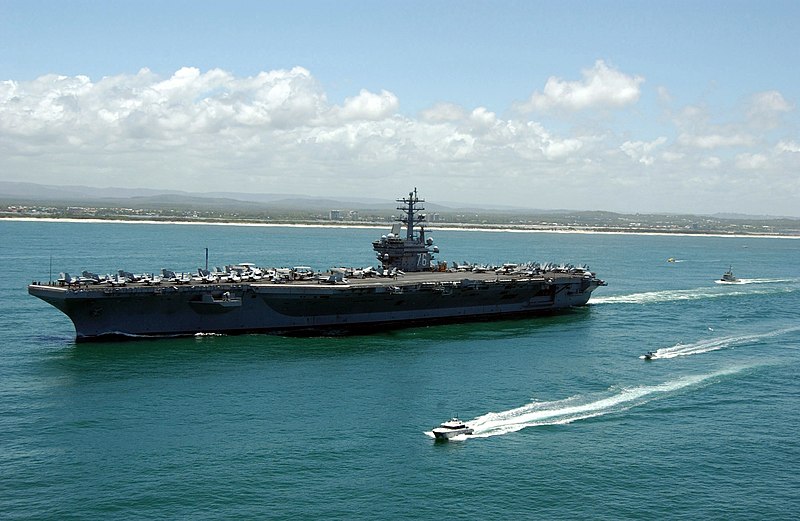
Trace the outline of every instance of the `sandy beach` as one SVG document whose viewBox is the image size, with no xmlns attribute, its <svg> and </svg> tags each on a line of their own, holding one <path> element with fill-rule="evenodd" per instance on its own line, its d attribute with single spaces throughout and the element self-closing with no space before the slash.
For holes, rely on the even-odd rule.
<svg viewBox="0 0 800 521">
<path fill-rule="evenodd" d="M 800 239 L 798 235 L 762 234 L 732 234 L 708 232 L 704 233 L 652 231 L 585 229 L 534 228 L 518 226 L 492 226 L 480 227 L 465 225 L 437 223 L 426 227 L 430 231 L 442 230 L 474 232 L 513 233 L 588 234 L 633 235 L 697 237 L 744 238 L 775 239 Z M 390 223 L 383 224 L 375 223 L 353 224 L 325 223 L 262 223 L 227 221 L 223 222 L 213 221 L 151 220 L 113 219 L 97 219 L 91 218 L 83 219 L 69 218 L 1 217 L 0 221 L 31 222 L 116 224 L 180 225 L 203 226 L 269 227 L 300 228 L 378 229 L 385 229 L 391 227 Z"/>
</svg>

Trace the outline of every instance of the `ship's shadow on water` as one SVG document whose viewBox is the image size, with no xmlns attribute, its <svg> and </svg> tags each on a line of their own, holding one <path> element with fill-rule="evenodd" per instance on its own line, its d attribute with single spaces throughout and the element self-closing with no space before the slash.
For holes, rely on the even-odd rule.
<svg viewBox="0 0 800 521">
<path fill-rule="evenodd" d="M 394 330 L 386 332 L 382 336 L 401 338 L 429 338 L 435 340 L 444 340 L 467 341 L 473 340 L 515 338 L 524 337 L 543 330 L 549 331 L 560 328 L 579 326 L 587 322 L 592 312 L 590 305 L 585 307 L 572 308 L 558 312 L 534 317 L 517 318 L 492 321 L 477 321 L 468 323 L 428 326 Z"/>
<path fill-rule="evenodd" d="M 50 339 L 47 343 L 63 345 L 52 351 L 52 361 L 66 364 L 76 369 L 114 363 L 147 362 L 179 364 L 183 362 L 194 364 L 204 360 L 218 360 L 248 362 L 259 361 L 326 358 L 348 356 L 360 356 L 394 351 L 413 350 L 423 346 L 427 349 L 446 343 L 523 338 L 542 332 L 549 333 L 584 326 L 589 320 L 592 312 L 590 307 L 581 307 L 543 316 L 492 321 L 399 328 L 368 334 L 302 337 L 261 334 L 221 335 L 199 335 L 188 337 L 82 342 L 60 337 Z"/>
<path fill-rule="evenodd" d="M 332 349 L 352 349 L 360 351 L 362 346 L 379 346 L 388 342 L 393 344 L 407 339 L 462 340 L 498 339 L 525 336 L 540 330 L 582 323 L 592 315 L 591 305 L 548 312 L 533 316 L 514 316 L 500 318 L 476 318 L 470 322 L 440 322 L 422 323 L 405 326 L 377 326 L 372 328 L 347 331 L 334 331 L 322 334 L 240 333 L 227 334 L 217 333 L 198 333 L 194 335 L 147 336 L 108 335 L 87 341 L 80 341 L 61 334 L 38 335 L 36 341 L 51 345 L 59 345 L 75 354 L 102 352 L 130 353 L 134 355 L 151 351 L 197 351 L 199 346 L 238 350 L 240 346 L 265 350 L 273 350 L 278 354 L 287 349 L 294 353 L 295 349 L 328 352 Z"/>
</svg>

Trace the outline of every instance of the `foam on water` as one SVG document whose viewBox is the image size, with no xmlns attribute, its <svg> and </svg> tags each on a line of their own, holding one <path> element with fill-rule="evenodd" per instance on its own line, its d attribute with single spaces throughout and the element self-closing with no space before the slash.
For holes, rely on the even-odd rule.
<svg viewBox="0 0 800 521">
<path fill-rule="evenodd" d="M 800 326 L 762 333 L 723 337 L 700 341 L 688 344 L 678 344 L 674 346 L 657 349 L 651 359 L 665 359 L 705 353 L 712 351 L 750 344 L 765 339 L 775 337 L 794 332 L 800 331 Z"/>
<path fill-rule="evenodd" d="M 711 287 L 677 290 L 668 290 L 636 293 L 625 295 L 615 295 L 603 297 L 591 297 L 589 303 L 594 305 L 599 304 L 645 304 L 678 301 L 698 300 L 739 296 L 749 296 L 797 292 L 800 286 L 795 284 L 788 286 L 781 286 L 761 287 L 732 290 L 727 290 L 720 287 Z M 775 282 L 784 282 L 791 283 L 797 281 L 791 280 L 785 281 L 760 279 L 751 279 L 754 281 L 744 284 L 763 284 Z M 724 285 L 734 285 L 739 286 L 740 284 L 733 283 Z"/>
<path fill-rule="evenodd" d="M 547 402 L 533 402 L 520 407 L 500 412 L 489 412 L 466 423 L 475 430 L 471 438 L 483 438 L 507 434 L 531 427 L 568 424 L 577 421 L 621 412 L 663 397 L 690 387 L 702 385 L 708 383 L 713 379 L 738 373 L 746 367 L 737 367 L 701 375 L 686 376 L 657 385 L 648 385 L 626 388 L 612 388 L 600 395 L 575 396 L 562 400 Z"/>
<path fill-rule="evenodd" d="M 734 281 L 724 281 L 720 279 L 714 281 L 718 284 L 736 285 L 757 284 L 787 283 L 795 283 L 799 281 L 796 279 L 751 279 L 744 278 Z"/>
</svg>

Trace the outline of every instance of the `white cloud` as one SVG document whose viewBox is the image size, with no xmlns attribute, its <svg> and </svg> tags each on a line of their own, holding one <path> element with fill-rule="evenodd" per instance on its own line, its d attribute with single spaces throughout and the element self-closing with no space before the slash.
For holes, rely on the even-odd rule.
<svg viewBox="0 0 800 521">
<path fill-rule="evenodd" d="M 742 153 L 744 154 L 738 154 L 735 159 L 735 167 L 742 170 L 756 170 L 765 168 L 768 163 L 768 158 L 762 154 Z"/>
<path fill-rule="evenodd" d="M 432 107 L 424 110 L 421 112 L 420 116 L 423 121 L 434 123 L 443 122 L 450 122 L 463 120 L 466 116 L 465 108 L 452 103 L 438 103 Z"/>
<path fill-rule="evenodd" d="M 488 201 L 492 203 L 627 211 L 668 210 L 669 201 L 688 205 L 686 194 L 699 201 L 725 191 L 745 175 L 757 186 L 780 187 L 786 207 L 795 207 L 800 189 L 794 179 L 800 148 L 789 124 L 771 137 L 750 127 L 749 111 L 739 110 L 741 121 L 711 124 L 722 119 L 701 105 L 678 109 L 672 122 L 652 139 L 642 139 L 636 115 L 610 126 L 590 112 L 571 114 L 570 124 L 502 114 L 481 106 L 467 108 L 453 103 L 437 103 L 413 118 L 399 113 L 400 99 L 389 90 L 358 90 L 338 104 L 330 102 L 316 78 L 303 67 L 262 72 L 254 76 L 240 77 L 219 69 L 204 71 L 187 66 L 164 78 L 144 68 L 137 73 L 98 78 L 46 75 L 31 81 L 0 81 L 0 173 L 4 180 L 25 180 L 44 183 L 198 190 L 252 191 L 289 193 L 300 189 L 287 180 L 301 177 L 307 187 L 332 195 L 363 193 L 365 189 L 391 197 L 417 183 L 430 200 Z M 620 106 L 637 100 L 642 79 L 624 75 L 599 62 L 581 82 L 560 82 L 560 96 L 547 89 L 536 101 L 552 108 L 590 108 Z M 774 91 L 753 97 L 747 107 L 760 107 L 760 114 L 786 115 L 794 107 Z M 745 195 L 768 207 L 751 209 L 755 213 L 778 212 L 777 202 L 753 191 Z"/>
<path fill-rule="evenodd" d="M 372 93 L 366 90 L 362 89 L 358 96 L 352 97 L 346 99 L 343 106 L 334 110 L 335 115 L 344 121 L 361 120 L 378 121 L 386 118 L 397 112 L 399 105 L 399 100 L 393 93 L 383 90 L 378 94 Z"/>
<path fill-rule="evenodd" d="M 779 127 L 784 114 L 788 113 L 794 110 L 794 106 L 786 100 L 780 92 L 774 90 L 755 94 L 750 100 L 746 108 L 747 122 L 750 127 L 761 130 L 770 130 Z"/>
<path fill-rule="evenodd" d="M 777 152 L 781 153 L 785 152 L 792 153 L 800 153 L 800 143 L 795 142 L 791 141 L 780 141 L 775 148 Z"/>
<path fill-rule="evenodd" d="M 520 110 L 527 112 L 538 110 L 545 111 L 556 108 L 574 111 L 593 108 L 620 108 L 637 102 L 641 94 L 640 86 L 645 80 L 640 76 L 634 76 L 628 75 L 606 65 L 603 60 L 598 60 L 592 69 L 582 70 L 583 81 L 566 81 L 556 77 L 549 77 L 542 92 L 535 91 L 527 102 L 519 105 Z"/>
<path fill-rule="evenodd" d="M 582 140 L 577 139 L 565 139 L 561 140 L 551 140 L 544 143 L 542 149 L 545 157 L 550 160 L 557 160 L 569 157 L 579 151 L 583 146 Z"/>
<path fill-rule="evenodd" d="M 794 105 L 787 101 L 780 92 L 774 90 L 755 94 L 736 106 L 724 109 L 718 114 L 712 114 L 707 106 L 691 105 L 684 107 L 671 116 L 678 133 L 676 143 L 682 146 L 699 149 L 708 150 L 723 148 L 739 148 L 763 146 L 769 131 L 786 126 L 782 120 L 786 114 L 794 111 Z"/>
<path fill-rule="evenodd" d="M 774 90 L 755 94 L 750 103 L 751 107 L 750 109 L 751 113 L 776 112 L 788 112 L 794 109 L 793 105 L 784 98 L 780 92 Z"/>
<path fill-rule="evenodd" d="M 470 121 L 477 126 L 487 128 L 493 127 L 498 121 L 495 113 L 492 112 L 483 107 L 475 108 L 470 115 Z"/>
<path fill-rule="evenodd" d="M 686 157 L 686 153 L 668 151 L 661 154 L 661 158 L 665 161 L 674 163 L 682 160 Z"/>
<path fill-rule="evenodd" d="M 678 142 L 683 145 L 703 149 L 712 149 L 724 147 L 728 147 L 749 146 L 755 144 L 755 139 L 753 136 L 741 134 L 727 135 L 716 134 L 702 135 L 681 134 L 678 138 Z"/>
<path fill-rule="evenodd" d="M 656 161 L 652 154 L 653 150 L 667 142 L 667 138 L 662 136 L 653 141 L 649 142 L 635 141 L 637 142 L 625 141 L 620 147 L 622 151 L 632 159 L 647 166 L 651 165 Z"/>
</svg>

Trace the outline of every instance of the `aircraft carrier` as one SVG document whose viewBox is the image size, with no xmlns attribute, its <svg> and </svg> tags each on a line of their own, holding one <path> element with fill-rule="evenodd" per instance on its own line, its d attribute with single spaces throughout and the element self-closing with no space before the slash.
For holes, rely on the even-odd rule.
<svg viewBox="0 0 800 521">
<path fill-rule="evenodd" d="M 115 337 L 139 338 L 259 332 L 292 335 L 324 335 L 358 333 L 399 327 L 541 315 L 586 304 L 596 287 L 607 285 L 587 268 L 569 265 L 507 264 L 500 266 L 448 265 L 433 260 L 440 250 L 425 233 L 424 201 L 415 190 L 397 201 L 403 216 L 390 231 L 372 244 L 380 265 L 363 269 L 337 268 L 325 273 L 315 273 L 308 267 L 266 270 L 247 263 L 211 270 L 199 268 L 195 274 L 179 274 L 163 269 L 161 275 L 136 275 L 120 270 L 117 275 L 101 277 L 85 271 L 79 278 L 62 273 L 57 281 L 29 284 L 28 292 L 61 310 L 75 325 L 77 341 L 102 340 Z"/>
</svg>

